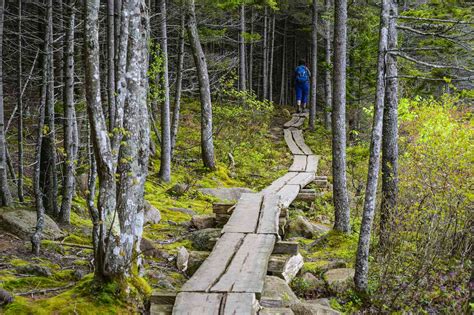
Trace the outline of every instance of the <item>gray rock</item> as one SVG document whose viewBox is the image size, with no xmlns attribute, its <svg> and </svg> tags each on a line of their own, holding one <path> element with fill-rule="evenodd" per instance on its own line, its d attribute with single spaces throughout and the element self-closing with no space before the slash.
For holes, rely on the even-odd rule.
<svg viewBox="0 0 474 315">
<path fill-rule="evenodd" d="M 191 187 L 187 184 L 181 183 L 177 183 L 179 184 L 176 184 L 171 188 L 167 191 L 171 194 L 176 196 L 180 196 L 184 195 L 189 189 Z"/>
<path fill-rule="evenodd" d="M 318 304 L 308 303 L 304 302 L 302 303 L 298 303 L 291 306 L 291 308 L 295 315 L 337 315 L 341 314 L 341 313 L 330 308 L 329 307 Z"/>
<path fill-rule="evenodd" d="M 190 209 L 182 208 L 169 208 L 170 211 L 179 212 L 190 215 L 193 216 L 191 215 L 196 215 L 196 212 Z"/>
<path fill-rule="evenodd" d="M 261 297 L 260 304 L 264 307 L 288 307 L 293 304 L 299 303 L 299 299 L 294 293 L 284 279 L 278 277 L 272 276 L 265 276 L 264 288 Z"/>
<path fill-rule="evenodd" d="M 17 209 L 15 210 L 9 209 L 7 210 L 0 210 L 0 228 L 21 238 L 24 240 L 29 240 L 36 226 L 37 219 L 35 211 L 31 211 L 24 209 Z M 45 214 L 44 219 L 43 239 L 55 240 L 65 236 L 65 235 L 54 221 L 49 216 Z"/>
<path fill-rule="evenodd" d="M 0 306 L 2 305 L 6 305 L 13 302 L 14 300 L 14 298 L 12 294 L 11 294 L 7 291 L 1 288 L 0 289 Z"/>
<path fill-rule="evenodd" d="M 182 246 L 178 248 L 176 263 L 178 270 L 183 272 L 187 270 L 188 267 L 189 253 L 186 249 L 186 248 Z"/>
<path fill-rule="evenodd" d="M 189 276 L 193 275 L 196 271 L 201 265 L 208 256 L 209 256 L 210 252 L 206 251 L 190 251 L 189 256 L 188 264 L 188 268 L 186 272 Z"/>
<path fill-rule="evenodd" d="M 23 266 L 19 266 L 15 268 L 17 272 L 24 274 L 27 274 L 39 276 L 48 277 L 52 276 L 52 273 L 50 269 L 46 267 L 38 265 L 25 265 Z"/>
<path fill-rule="evenodd" d="M 161 215 L 160 211 L 153 206 L 147 201 L 145 201 L 144 204 L 144 224 L 150 223 L 151 224 L 156 224 L 160 222 L 161 220 Z"/>
<path fill-rule="evenodd" d="M 303 280 L 309 285 L 311 290 L 321 290 L 325 288 L 325 283 L 322 279 L 318 278 L 312 274 L 308 272 L 306 272 L 302 277 Z"/>
<path fill-rule="evenodd" d="M 194 226 L 199 230 L 209 228 L 214 228 L 216 225 L 216 219 L 215 215 L 197 215 L 193 216 L 191 221 Z"/>
<path fill-rule="evenodd" d="M 175 291 L 176 289 L 171 282 L 167 279 L 162 279 L 157 282 L 157 286 L 160 288 L 162 288 L 168 291 Z"/>
<path fill-rule="evenodd" d="M 198 230 L 191 233 L 186 237 L 191 240 L 193 246 L 196 250 L 203 251 L 211 251 L 215 244 L 215 241 L 220 237 L 221 233 L 221 229 L 215 228 L 207 228 L 209 229 Z"/>
<path fill-rule="evenodd" d="M 286 263 L 282 274 L 287 283 L 290 283 L 293 279 L 298 273 L 300 271 L 304 264 L 304 260 L 303 256 L 299 253 L 297 255 L 293 255 Z"/>
<path fill-rule="evenodd" d="M 294 315 L 294 312 L 289 308 L 264 308 L 260 310 L 258 314 L 261 315 Z"/>
<path fill-rule="evenodd" d="M 336 269 L 333 269 L 326 272 L 323 277 L 327 284 L 330 291 L 336 293 L 341 293 L 348 289 L 352 285 L 352 281 L 355 273 L 355 270 L 351 268 L 340 268 Z"/>
<path fill-rule="evenodd" d="M 307 303 L 314 304 L 318 304 L 323 306 L 330 307 L 330 303 L 329 299 L 325 298 L 318 298 L 320 299 L 311 300 L 307 300 Z"/>
<path fill-rule="evenodd" d="M 163 256 L 166 253 L 162 251 L 157 248 L 156 247 L 152 241 L 146 238 L 142 237 L 140 244 L 140 249 L 142 253 L 146 256 L 156 258 L 167 258 Z"/>
<path fill-rule="evenodd" d="M 294 219 L 289 222 L 288 227 L 287 233 L 292 236 L 301 236 L 307 238 L 312 238 L 326 233 L 330 231 L 329 227 L 322 224 L 314 223 L 310 222 L 308 219 L 303 216 L 299 215 Z"/>
<path fill-rule="evenodd" d="M 197 190 L 204 194 L 212 196 L 221 200 L 222 201 L 236 201 L 240 198 L 243 193 L 254 193 L 254 191 L 250 189 L 246 188 L 241 188 L 237 187 L 239 188 L 205 188 L 199 189 Z"/>
</svg>

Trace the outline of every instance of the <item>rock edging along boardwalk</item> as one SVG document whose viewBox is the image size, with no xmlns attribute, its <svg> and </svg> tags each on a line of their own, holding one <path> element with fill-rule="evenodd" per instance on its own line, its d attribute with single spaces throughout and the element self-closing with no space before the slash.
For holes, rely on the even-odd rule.
<svg viewBox="0 0 474 315">
<path fill-rule="evenodd" d="M 179 315 L 246 314 L 257 314 L 260 308 L 258 301 L 262 293 L 269 260 L 275 244 L 280 237 L 278 234 L 280 210 L 287 207 L 294 201 L 301 189 L 314 180 L 319 157 L 313 154 L 309 147 L 305 143 L 300 128 L 308 114 L 294 114 L 291 120 L 284 124 L 284 137 L 294 159 L 288 173 L 276 180 L 269 186 L 259 193 L 245 193 L 239 199 L 229 220 L 223 228 L 221 235 L 209 256 L 194 274 L 184 285 L 177 295 L 173 309 L 173 314 Z"/>
</svg>

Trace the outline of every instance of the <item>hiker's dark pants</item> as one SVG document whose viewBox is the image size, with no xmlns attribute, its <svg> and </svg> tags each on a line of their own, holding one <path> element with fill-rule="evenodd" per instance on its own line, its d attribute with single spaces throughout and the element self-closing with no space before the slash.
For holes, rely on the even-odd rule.
<svg viewBox="0 0 474 315">
<path fill-rule="evenodd" d="M 309 82 L 297 82 L 295 83 L 296 95 L 296 99 L 297 101 L 301 101 L 302 104 L 307 104 L 308 102 L 310 87 L 310 86 Z"/>
</svg>

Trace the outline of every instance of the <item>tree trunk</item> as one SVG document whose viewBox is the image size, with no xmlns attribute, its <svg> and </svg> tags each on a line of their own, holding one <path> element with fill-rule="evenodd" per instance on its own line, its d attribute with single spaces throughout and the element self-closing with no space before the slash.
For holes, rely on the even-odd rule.
<svg viewBox="0 0 474 315">
<path fill-rule="evenodd" d="M 4 130 L 4 111 L 3 88 L 3 43 L 4 21 L 4 0 L 0 0 L 0 206 L 10 206 L 12 203 L 12 198 L 9 187 L 8 183 L 7 174 L 6 151 L 6 142 Z"/>
<path fill-rule="evenodd" d="M 107 87 L 109 126 L 109 131 L 112 132 L 114 128 L 115 116 L 115 95 L 116 91 L 115 84 L 115 42 L 115 0 L 107 0 Z"/>
<path fill-rule="evenodd" d="M 380 245 L 384 247 L 390 240 L 391 226 L 397 210 L 398 188 L 398 82 L 397 57 L 393 54 L 387 54 L 387 72 L 384 113 L 382 147 L 382 195 L 380 225 Z M 388 50 L 391 51 L 397 49 L 397 39 L 396 18 L 390 18 L 388 32 Z M 398 16 L 398 11 L 397 2 L 393 0 L 390 3 L 390 16 Z"/>
<path fill-rule="evenodd" d="M 377 72 L 376 95 L 374 113 L 374 117 L 370 150 L 367 184 L 366 188 L 363 214 L 359 239 L 356 261 L 355 275 L 354 280 L 356 289 L 361 292 L 366 292 L 368 284 L 368 265 L 371 231 L 375 210 L 378 177 L 379 171 L 380 154 L 382 138 L 382 127 L 384 106 L 385 84 L 385 59 L 387 50 L 389 11 L 389 0 L 383 0 L 382 5 L 380 21 L 379 43 Z"/>
<path fill-rule="evenodd" d="M 325 124 L 327 129 L 331 129 L 331 115 L 332 97 L 331 70 L 332 66 L 331 59 L 331 29 L 329 20 L 325 19 L 324 21 L 325 27 L 325 61 L 326 65 L 325 72 L 325 90 L 326 102 L 324 111 L 325 115 Z M 330 0 L 325 0 L 325 8 L 326 12 L 330 12 L 330 7 L 331 5 Z"/>
<path fill-rule="evenodd" d="M 239 70 L 240 78 L 239 76 L 240 89 L 241 91 L 245 91 L 247 89 L 246 84 L 246 56 L 245 33 L 246 32 L 245 25 L 245 4 L 240 5 L 240 36 L 239 40 L 240 58 L 240 72 Z"/>
<path fill-rule="evenodd" d="M 58 199 L 58 188 L 56 166 L 55 129 L 55 112 L 54 81 L 53 41 L 53 0 L 48 0 L 46 8 L 46 19 L 47 23 L 45 28 L 47 37 L 46 42 L 45 49 L 48 67 L 47 90 L 45 112 L 44 131 L 44 135 L 41 148 L 41 180 L 42 190 L 44 194 L 44 205 L 46 213 L 55 217 L 59 214 L 57 201 Z"/>
<path fill-rule="evenodd" d="M 268 99 L 268 8 L 269 7 L 265 6 L 264 13 L 264 19 L 263 40 L 263 54 L 262 75 L 262 98 L 264 99 Z"/>
<path fill-rule="evenodd" d="M 269 52 L 269 71 L 268 78 L 269 76 L 268 89 L 268 100 L 273 103 L 273 71 L 274 57 L 275 35 L 275 22 L 276 16 L 274 12 L 272 10 L 271 29 L 271 36 Z"/>
<path fill-rule="evenodd" d="M 209 77 L 206 59 L 201 45 L 198 33 L 195 12 L 195 7 L 194 0 L 187 0 L 188 12 L 188 23 L 187 28 L 194 59 L 197 71 L 197 75 L 200 89 L 201 109 L 201 152 L 204 165 L 213 171 L 215 168 L 214 150 L 212 128 L 212 108 Z"/>
<path fill-rule="evenodd" d="M 24 187 L 23 176 L 23 161 L 24 157 L 23 150 L 23 134 L 24 130 L 23 125 L 23 95 L 22 91 L 23 87 L 22 76 L 23 69 L 22 68 L 22 6 L 22 0 L 18 0 L 18 62 L 17 66 L 18 76 L 18 96 L 17 94 L 18 108 L 18 173 L 17 184 L 18 198 L 20 203 L 24 202 L 24 192 L 23 185 Z"/>
<path fill-rule="evenodd" d="M 313 0 L 312 9 L 312 33 L 311 66 L 312 64 L 311 73 L 311 102 L 309 122 L 309 126 L 311 130 L 315 129 L 316 110 L 317 82 L 317 44 L 318 36 L 317 31 L 318 33 L 317 8 L 317 0 Z"/>
<path fill-rule="evenodd" d="M 64 170 L 62 196 L 62 201 L 59 219 L 63 223 L 69 224 L 72 199 L 74 194 L 75 186 L 75 165 L 77 156 L 78 146 L 77 142 L 74 136 L 76 127 L 76 120 L 74 98 L 74 33 L 75 23 L 74 0 L 69 0 L 67 5 L 68 7 L 68 15 L 66 34 L 66 44 L 65 53 L 66 59 L 64 63 L 65 82 L 64 89 L 64 117 L 65 121 L 64 140 L 64 149 L 66 156 L 64 164 Z"/>
<path fill-rule="evenodd" d="M 164 99 L 161 109 L 161 160 L 159 176 L 163 182 L 169 182 L 171 179 L 171 148 L 170 125 L 170 95 L 169 82 L 168 59 L 167 29 L 167 17 L 166 0 L 160 0 L 160 9 L 161 17 L 160 21 L 161 39 L 161 48 L 163 67 L 163 77 Z"/>
<path fill-rule="evenodd" d="M 288 19 L 289 18 L 285 17 L 284 29 L 283 34 L 283 40 L 282 49 L 281 56 L 282 54 L 281 71 L 281 80 L 279 105 L 284 105 L 286 102 L 286 88 L 288 80 L 287 79 L 286 69 L 287 67 L 286 53 L 287 47 L 287 29 Z"/>
<path fill-rule="evenodd" d="M 350 212 L 348 198 L 346 172 L 346 128 L 345 117 L 346 95 L 346 62 L 347 40 L 347 0 L 335 0 L 334 48 L 334 63 L 333 88 L 334 92 L 332 116 L 332 129 L 333 133 L 332 142 L 332 149 L 333 189 L 333 199 L 335 211 L 335 229 L 342 232 L 350 233 Z"/>
<path fill-rule="evenodd" d="M 253 69 L 254 49 L 254 45 L 252 41 L 249 45 L 249 51 L 248 72 L 248 87 L 251 91 L 255 90 L 253 88 Z M 255 10 L 253 6 L 252 5 L 251 14 L 251 27 L 250 31 L 252 35 L 254 31 Z"/>
<path fill-rule="evenodd" d="M 180 111 L 182 88 L 182 83 L 184 63 L 185 45 L 185 15 L 182 11 L 181 18 L 180 33 L 178 47 L 178 57 L 177 72 L 174 104 L 172 124 L 171 127 L 171 157 L 173 157 L 173 154 L 176 144 L 178 132 L 180 116 Z"/>
</svg>

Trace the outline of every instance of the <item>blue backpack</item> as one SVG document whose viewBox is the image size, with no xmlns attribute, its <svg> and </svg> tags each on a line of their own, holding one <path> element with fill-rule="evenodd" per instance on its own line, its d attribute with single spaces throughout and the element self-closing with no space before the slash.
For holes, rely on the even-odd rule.
<svg viewBox="0 0 474 315">
<path fill-rule="evenodd" d="M 299 83 L 305 83 L 309 81 L 309 75 L 306 66 L 300 65 L 295 69 L 296 77 L 296 82 Z"/>
</svg>

